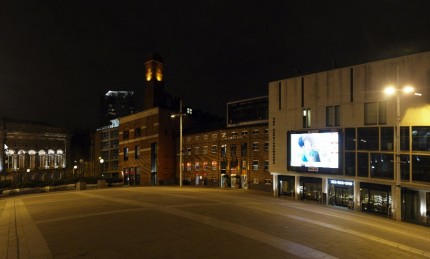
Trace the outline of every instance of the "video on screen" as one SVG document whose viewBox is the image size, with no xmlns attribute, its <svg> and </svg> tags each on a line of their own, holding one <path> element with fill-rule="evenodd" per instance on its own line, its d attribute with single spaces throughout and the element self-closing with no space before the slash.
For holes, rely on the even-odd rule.
<svg viewBox="0 0 430 259">
<path fill-rule="evenodd" d="M 320 168 L 326 168 L 335 169 L 339 168 L 339 132 L 320 132 L 318 133 L 291 133 L 289 146 L 290 152 L 290 166 L 293 167 Z"/>
</svg>

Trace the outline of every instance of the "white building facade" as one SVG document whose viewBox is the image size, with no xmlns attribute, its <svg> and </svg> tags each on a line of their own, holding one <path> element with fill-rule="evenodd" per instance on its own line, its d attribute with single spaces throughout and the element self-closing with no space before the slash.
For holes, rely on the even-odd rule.
<svg viewBox="0 0 430 259">
<path fill-rule="evenodd" d="M 269 169 L 273 178 L 273 191 L 275 196 L 288 196 L 297 199 L 305 199 L 329 205 L 343 206 L 360 211 L 378 214 L 400 220 L 415 222 L 421 224 L 429 224 L 430 206 L 430 51 L 417 54 L 384 60 L 269 82 Z M 383 91 L 389 84 L 396 88 L 394 95 L 389 96 Z M 415 89 L 407 95 L 400 90 L 407 85 Z M 313 146 L 306 152 L 306 143 L 309 139 Z M 318 158 L 304 157 L 305 153 L 311 153 Z"/>
</svg>

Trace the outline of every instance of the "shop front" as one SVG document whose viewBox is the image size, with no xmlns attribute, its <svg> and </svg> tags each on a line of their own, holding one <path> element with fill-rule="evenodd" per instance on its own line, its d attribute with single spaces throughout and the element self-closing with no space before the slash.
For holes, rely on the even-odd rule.
<svg viewBox="0 0 430 259">
<path fill-rule="evenodd" d="M 308 177 L 300 177 L 300 199 L 303 200 L 317 201 L 318 202 L 323 203 L 324 201 L 322 190 L 322 179 L 320 178 Z"/>
<path fill-rule="evenodd" d="M 281 197 L 290 197 L 294 198 L 295 194 L 295 177 L 293 176 L 279 175 L 278 178 L 278 196 Z"/>
<path fill-rule="evenodd" d="M 344 207 L 348 207 L 353 210 L 354 189 L 354 185 L 353 181 L 330 179 L 328 181 L 328 185 L 329 204 L 331 205 Z"/>
<path fill-rule="evenodd" d="M 361 206 L 362 212 L 372 213 L 390 217 L 391 215 L 392 198 L 391 193 L 391 185 L 385 185 L 370 183 L 365 183 L 361 182 L 360 185 L 360 194 Z"/>
</svg>

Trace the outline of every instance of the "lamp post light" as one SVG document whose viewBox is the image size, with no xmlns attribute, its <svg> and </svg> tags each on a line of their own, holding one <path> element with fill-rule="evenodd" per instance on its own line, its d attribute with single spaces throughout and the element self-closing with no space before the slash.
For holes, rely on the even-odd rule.
<svg viewBox="0 0 430 259">
<path fill-rule="evenodd" d="M 401 219 L 401 163 L 400 153 L 401 149 L 400 138 L 400 132 L 401 128 L 400 124 L 401 120 L 400 101 L 400 96 L 403 92 L 403 94 L 413 94 L 421 97 L 420 93 L 415 92 L 414 87 L 407 85 L 401 88 L 399 86 L 398 66 L 397 68 L 397 79 L 396 86 L 389 86 L 384 89 L 384 93 L 387 95 L 396 95 L 396 106 L 395 135 L 395 148 L 394 153 L 395 157 L 394 161 L 395 167 L 395 181 L 396 185 L 395 192 L 395 199 L 393 199 L 394 219 L 400 221 Z"/>
<path fill-rule="evenodd" d="M 99 157 L 100 167 L 100 171 L 102 179 L 104 178 L 103 171 L 103 167 L 104 159 L 101 157 Z"/>
</svg>

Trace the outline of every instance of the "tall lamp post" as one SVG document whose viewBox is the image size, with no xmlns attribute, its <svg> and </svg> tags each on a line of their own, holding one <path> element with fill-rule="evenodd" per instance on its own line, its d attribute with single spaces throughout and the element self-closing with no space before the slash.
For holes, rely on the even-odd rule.
<svg viewBox="0 0 430 259">
<path fill-rule="evenodd" d="M 401 219 L 401 166 L 400 151 L 401 147 L 400 142 L 400 123 L 401 119 L 400 104 L 400 94 L 404 93 L 405 94 L 412 94 L 420 96 L 422 95 L 420 93 L 416 93 L 413 87 L 408 85 L 400 88 L 399 84 L 398 67 L 396 72 L 397 74 L 396 86 L 389 86 L 384 89 L 384 93 L 388 95 L 396 94 L 396 121 L 395 128 L 396 132 L 395 137 L 395 151 L 394 149 L 395 159 L 394 161 L 395 165 L 395 179 L 396 185 L 395 192 L 395 199 L 393 199 L 394 203 L 393 210 L 394 208 L 394 219 L 400 221 Z"/>
<path fill-rule="evenodd" d="M 180 121 L 180 129 L 179 135 L 180 139 L 179 140 L 180 144 L 179 151 L 179 171 L 180 175 L 179 178 L 180 183 L 180 187 L 182 187 L 182 177 L 183 177 L 182 173 L 182 169 L 183 151 L 183 140 L 182 142 L 183 134 L 182 135 L 183 127 L 182 125 L 183 121 L 183 116 L 186 114 L 183 114 L 182 109 L 182 98 L 180 101 L 180 109 L 178 114 L 175 114 L 171 115 L 171 118 L 179 117 Z"/>
</svg>

